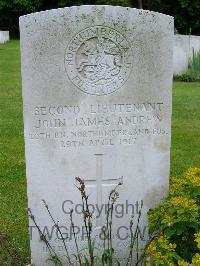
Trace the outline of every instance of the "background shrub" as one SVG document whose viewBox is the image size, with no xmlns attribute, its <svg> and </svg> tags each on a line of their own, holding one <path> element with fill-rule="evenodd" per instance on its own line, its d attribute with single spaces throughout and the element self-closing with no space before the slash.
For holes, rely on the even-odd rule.
<svg viewBox="0 0 200 266">
<path fill-rule="evenodd" d="M 170 191 L 169 195 L 158 208 L 149 211 L 150 231 L 151 235 L 157 235 L 147 248 L 145 253 L 146 255 L 146 265 L 152 265 L 147 263 L 154 263 L 153 265 L 189 265 L 189 263 L 194 263 L 191 265 L 196 266 L 200 265 L 200 168 L 191 168 L 184 174 L 182 178 L 171 177 Z M 168 260 L 168 264 L 164 263 Z"/>
</svg>

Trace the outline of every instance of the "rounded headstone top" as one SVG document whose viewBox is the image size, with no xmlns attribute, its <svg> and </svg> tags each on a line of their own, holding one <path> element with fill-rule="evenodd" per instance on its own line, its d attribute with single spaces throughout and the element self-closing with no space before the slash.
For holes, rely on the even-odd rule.
<svg viewBox="0 0 200 266">
<path fill-rule="evenodd" d="M 101 5 L 83 5 L 49 10 L 31 14 L 20 17 L 20 30 L 21 38 L 27 38 L 27 36 L 34 36 L 34 39 L 30 45 L 40 47 L 43 51 L 39 60 L 49 60 L 45 55 L 48 50 L 48 57 L 60 52 L 59 47 L 62 47 L 63 66 L 67 80 L 74 86 L 81 91 L 87 94 L 99 96 L 107 95 L 115 92 L 127 85 L 130 80 L 130 76 L 138 72 L 137 65 L 139 65 L 137 54 L 141 54 L 142 50 L 146 50 L 145 46 L 150 45 L 157 40 L 163 39 L 165 35 L 171 34 L 173 26 L 173 18 L 167 15 L 162 14 L 150 11 L 125 7 Z M 51 64 L 54 65 L 53 58 Z M 56 50 L 52 47 L 57 47 Z"/>
<path fill-rule="evenodd" d="M 134 8 L 121 6 L 103 5 L 82 5 L 78 6 L 73 6 L 61 8 L 53 9 L 37 12 L 32 13 L 24 15 L 19 17 L 19 20 L 26 19 L 24 18 L 29 18 L 33 16 L 43 15 L 47 15 L 53 14 L 56 12 L 57 14 L 69 11 L 78 10 L 84 10 L 82 11 L 88 10 L 101 9 L 120 10 L 118 9 L 123 10 L 127 12 L 131 12 L 135 13 L 137 12 L 141 14 L 153 14 L 156 16 L 164 16 L 169 18 L 173 20 L 173 17 L 169 15 L 158 12 L 141 9 Z"/>
</svg>

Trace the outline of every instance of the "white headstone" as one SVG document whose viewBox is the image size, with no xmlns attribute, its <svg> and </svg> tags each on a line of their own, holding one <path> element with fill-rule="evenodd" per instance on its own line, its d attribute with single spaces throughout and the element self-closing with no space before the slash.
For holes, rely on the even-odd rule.
<svg viewBox="0 0 200 266">
<path fill-rule="evenodd" d="M 137 214 L 138 205 L 142 199 L 144 203 L 143 213 L 145 217 L 141 225 L 141 234 L 147 235 L 146 224 L 146 211 L 157 204 L 168 192 L 170 156 L 172 64 L 173 17 L 149 11 L 109 6 L 81 6 L 47 11 L 24 16 L 20 18 L 23 91 L 27 181 L 29 206 L 41 230 L 48 229 L 49 233 L 53 232 L 49 241 L 59 255 L 65 262 L 63 243 L 58 239 L 49 217 L 41 200 L 45 199 L 56 221 L 69 229 L 69 208 L 75 208 L 74 224 L 80 227 L 78 242 L 82 249 L 87 242 L 82 238 L 83 217 L 77 214 L 80 210 L 81 197 L 73 179 L 77 176 L 84 178 L 90 202 L 95 207 L 94 220 L 94 235 L 96 235 L 96 243 L 102 245 L 102 241 L 98 239 L 98 234 L 105 221 L 104 208 L 100 217 L 95 218 L 98 214 L 98 208 L 104 207 L 108 200 L 109 193 L 120 180 L 124 183 L 119 189 L 119 204 L 114 214 L 113 225 L 113 246 L 123 265 L 128 252 L 129 238 L 128 239 L 130 217 L 133 213 Z M 32 260 L 33 265 L 51 265 L 46 260 L 49 256 L 44 243 L 40 241 L 38 232 L 34 227 L 30 227 Z M 66 242 L 70 253 L 75 253 L 74 242 L 68 238 Z M 30 226 L 34 225 L 30 219 Z"/>
<path fill-rule="evenodd" d="M 0 31 L 0 43 L 7 43 L 5 42 L 9 41 L 9 31 Z"/>
</svg>

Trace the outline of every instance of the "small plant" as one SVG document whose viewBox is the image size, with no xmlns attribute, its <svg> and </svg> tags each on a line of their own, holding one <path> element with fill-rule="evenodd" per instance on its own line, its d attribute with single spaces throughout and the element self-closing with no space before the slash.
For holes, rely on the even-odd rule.
<svg viewBox="0 0 200 266">
<path fill-rule="evenodd" d="M 189 60 L 188 69 L 185 74 L 179 75 L 175 75 L 174 78 L 175 81 L 190 82 L 195 81 L 199 81 L 200 79 L 200 51 L 194 51 L 194 48 L 192 52 L 192 56 Z"/>
<path fill-rule="evenodd" d="M 117 189 L 123 183 L 120 183 L 110 192 L 108 202 L 108 209 L 106 215 L 106 225 L 102 227 L 101 234 L 102 236 L 103 234 L 104 244 L 104 248 L 102 256 L 102 262 L 103 266 L 105 264 L 112 265 L 115 260 L 119 265 L 119 261 L 118 260 L 114 258 L 114 251 L 112 243 L 112 229 L 113 215 L 113 211 L 114 205 L 119 196 L 119 192 L 118 194 Z"/>
<path fill-rule="evenodd" d="M 194 50 L 193 48 L 192 55 L 192 56 L 189 61 L 189 67 L 188 71 L 192 77 L 196 80 L 200 80 L 200 51 L 194 51 Z"/>
<path fill-rule="evenodd" d="M 191 82 L 195 80 L 193 76 L 191 74 L 185 73 L 187 74 L 178 75 L 174 76 L 174 80 L 176 81 L 187 82 Z"/>
<path fill-rule="evenodd" d="M 43 200 L 44 205 L 55 227 L 58 231 L 60 235 L 62 241 L 65 248 L 65 252 L 67 259 L 66 263 L 64 264 L 63 263 L 54 249 L 40 229 L 30 209 L 29 210 L 29 216 L 35 225 L 39 232 L 41 241 L 45 243 L 49 251 L 50 256 L 48 260 L 54 264 L 59 266 L 64 265 L 95 266 L 101 265 L 105 266 L 120 265 L 119 259 L 116 256 L 112 241 L 113 233 L 113 217 L 114 205 L 119 197 L 118 188 L 123 184 L 119 182 L 114 189 L 110 191 L 108 199 L 106 215 L 106 220 L 105 224 L 102 228 L 99 236 L 103 243 L 103 249 L 97 254 L 96 249 L 95 242 L 92 237 L 93 227 L 92 213 L 89 208 L 88 198 L 89 198 L 85 190 L 85 185 L 84 180 L 79 177 L 76 177 L 77 184 L 76 188 L 80 191 L 81 195 L 83 210 L 82 208 L 83 222 L 86 230 L 87 242 L 87 250 L 80 249 L 77 237 L 76 238 L 75 226 L 73 218 L 73 209 L 70 210 L 70 223 L 75 244 L 76 254 L 69 254 L 69 252 L 62 233 L 59 227 L 59 223 L 54 219 L 50 210 L 45 200 Z M 136 227 L 134 227 L 133 217 L 131 218 L 130 225 L 130 238 L 129 255 L 127 259 L 126 266 L 138 266 L 142 261 L 144 257 L 144 252 L 141 253 L 139 249 L 139 226 L 140 220 L 142 213 L 143 201 L 141 203 L 136 223 Z M 136 249 L 136 254 L 134 249 L 134 248 Z"/>
<path fill-rule="evenodd" d="M 35 219 L 35 217 L 32 213 L 31 209 L 29 207 L 28 212 L 29 216 L 31 220 L 32 220 L 38 231 L 40 235 L 40 240 L 44 242 L 45 243 L 47 248 L 49 252 L 50 258 L 48 260 L 53 262 L 55 266 L 60 265 L 62 265 L 62 263 L 59 258 L 53 247 L 51 245 L 47 239 L 47 238 L 41 230 Z"/>
<path fill-rule="evenodd" d="M 80 191 L 82 200 L 83 208 L 82 212 L 83 216 L 83 219 L 86 231 L 87 237 L 88 250 L 89 256 L 89 261 L 86 256 L 84 257 L 85 263 L 85 265 L 89 265 L 93 266 L 95 260 L 94 251 L 95 245 L 94 247 L 94 242 L 92 239 L 92 231 L 93 227 L 92 222 L 92 214 L 90 211 L 88 201 L 88 196 L 86 193 L 85 189 L 85 185 L 84 180 L 83 181 L 80 177 L 76 177 L 76 181 L 78 182 L 79 186 L 77 186 L 78 190 Z M 78 244 L 75 237 L 76 248 L 78 253 L 78 260 L 80 265 L 82 265 L 81 256 L 79 252 L 78 245 Z M 74 227 L 74 225 L 73 220 L 71 215 L 71 223 L 73 229 Z M 72 214 L 72 209 L 71 212 Z"/>
</svg>

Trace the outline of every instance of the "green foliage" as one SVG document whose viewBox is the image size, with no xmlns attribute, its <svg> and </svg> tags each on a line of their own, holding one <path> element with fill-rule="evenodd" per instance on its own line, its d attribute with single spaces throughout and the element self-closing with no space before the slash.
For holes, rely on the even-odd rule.
<svg viewBox="0 0 200 266">
<path fill-rule="evenodd" d="M 20 259 L 21 261 L 20 255 L 11 241 L 8 237 L 8 236 L 2 233 L 0 233 L 0 257 L 4 258 L 3 259 L 4 264 L 1 265 L 11 265 L 15 266 L 20 265 Z"/>
<path fill-rule="evenodd" d="M 132 6 L 132 2 L 134 1 L 128 0 L 70 0 L 60 0 L 53 6 L 55 7 L 59 6 L 60 7 L 70 6 L 77 5 L 92 5 L 96 4 L 97 5 L 106 5 L 123 6 Z M 43 6 L 45 7 L 46 6 L 46 2 Z"/>
<path fill-rule="evenodd" d="M 147 9 L 152 10 L 166 14 L 173 16 L 175 20 L 175 27 L 181 35 L 182 34 L 188 34 L 190 33 L 196 35 L 200 35 L 200 22 L 199 18 L 200 10 L 200 1 L 198 0 L 192 0 L 194 1 L 186 0 L 145 0 L 144 3 L 144 8 Z"/>
<path fill-rule="evenodd" d="M 175 20 L 175 27 L 179 33 L 185 34 L 189 34 L 191 28 L 191 33 L 196 35 L 200 35 L 200 22 L 199 18 L 200 8 L 200 1 L 198 0 L 191 1 L 187 0 L 145 0 L 141 1 L 125 0 L 50 0 L 52 1 L 44 0 L 33 0 L 35 1 L 27 0 L 0 0 L 0 20 L 1 30 L 9 30 L 13 34 L 18 34 L 18 20 L 19 16 L 30 13 L 38 11 L 61 7 L 64 7 L 76 5 L 91 5 L 95 4 L 104 5 L 113 5 L 134 7 L 138 8 L 142 4 L 143 8 L 174 16 Z"/>
<path fill-rule="evenodd" d="M 156 265 L 162 265 L 161 262 L 167 260 L 175 265 L 183 263 L 192 262 L 199 259 L 193 258 L 198 255 L 200 251 L 200 185 L 200 168 L 195 168 L 191 168 L 180 178 L 171 177 L 170 193 L 168 197 L 158 208 L 149 211 L 149 217 L 150 223 L 149 228 L 151 233 L 159 232 L 160 234 L 149 246 L 146 252 L 146 256 L 153 261 L 161 263 Z M 163 251 L 163 245 L 165 245 L 165 249 Z M 162 242 L 162 246 L 158 244 Z"/>
<path fill-rule="evenodd" d="M 187 73 L 184 74 L 180 75 L 178 75 L 174 76 L 174 80 L 177 81 L 187 82 L 191 82 L 195 80 L 193 76 L 191 74 Z"/>
<path fill-rule="evenodd" d="M 40 10 L 41 4 L 41 0 L 33 0 L 35 1 L 27 0 L 8 0 L 10 1 L 4 0 L 0 0 L 0 30 L 8 30 L 13 34 L 17 34 L 18 32 L 18 20 L 19 16 L 26 14 L 35 12 L 39 10 Z"/>
<path fill-rule="evenodd" d="M 33 0 L 35 1 L 27 0 L 0 0 L 0 30 L 8 30 L 10 31 L 12 35 L 16 36 L 19 34 L 18 21 L 19 17 L 23 15 L 43 10 L 46 10 L 61 7 L 67 7 L 75 5 L 98 4 L 100 5 L 105 4 L 127 6 L 131 6 L 131 0 L 56 0 L 58 1 L 54 0 L 49 1 L 45 0 Z"/>
<path fill-rule="evenodd" d="M 193 50 L 192 57 L 190 58 L 187 72 L 185 74 L 179 75 L 174 76 L 174 80 L 177 81 L 187 82 L 198 81 L 200 80 L 200 51 L 194 51 L 194 48 Z"/>
<path fill-rule="evenodd" d="M 193 48 L 193 51 L 192 58 L 190 58 L 189 63 L 189 70 L 188 70 L 191 76 L 196 80 L 200 80 L 200 51 L 196 51 L 196 53 Z"/>
<path fill-rule="evenodd" d="M 128 7 L 132 6 L 132 1 L 130 0 L 116 0 L 118 1 L 114 0 L 99 0 L 95 1 L 97 3 L 95 4 L 104 5 L 108 5 L 106 4 L 117 6 L 115 5 L 119 6 L 123 6 Z"/>
<path fill-rule="evenodd" d="M 52 263 L 54 264 L 52 265 L 58 266 L 62 266 L 62 264 L 57 256 L 53 255 L 48 258 L 50 259 L 47 259 L 47 263 L 48 261 Z"/>
<path fill-rule="evenodd" d="M 20 261 L 17 265 L 21 266 L 29 263 L 30 257 L 28 231 L 27 206 L 27 202 L 25 172 L 24 145 L 23 132 L 22 109 L 21 84 L 20 69 L 19 41 L 11 41 L 5 44 L 0 44 L 0 127 L 0 232 L 3 232 L 10 237 L 10 244 L 16 249 L 12 251 L 16 254 Z M 1 247 L 0 250 L 0 265 L 4 265 L 2 258 Z"/>
</svg>

